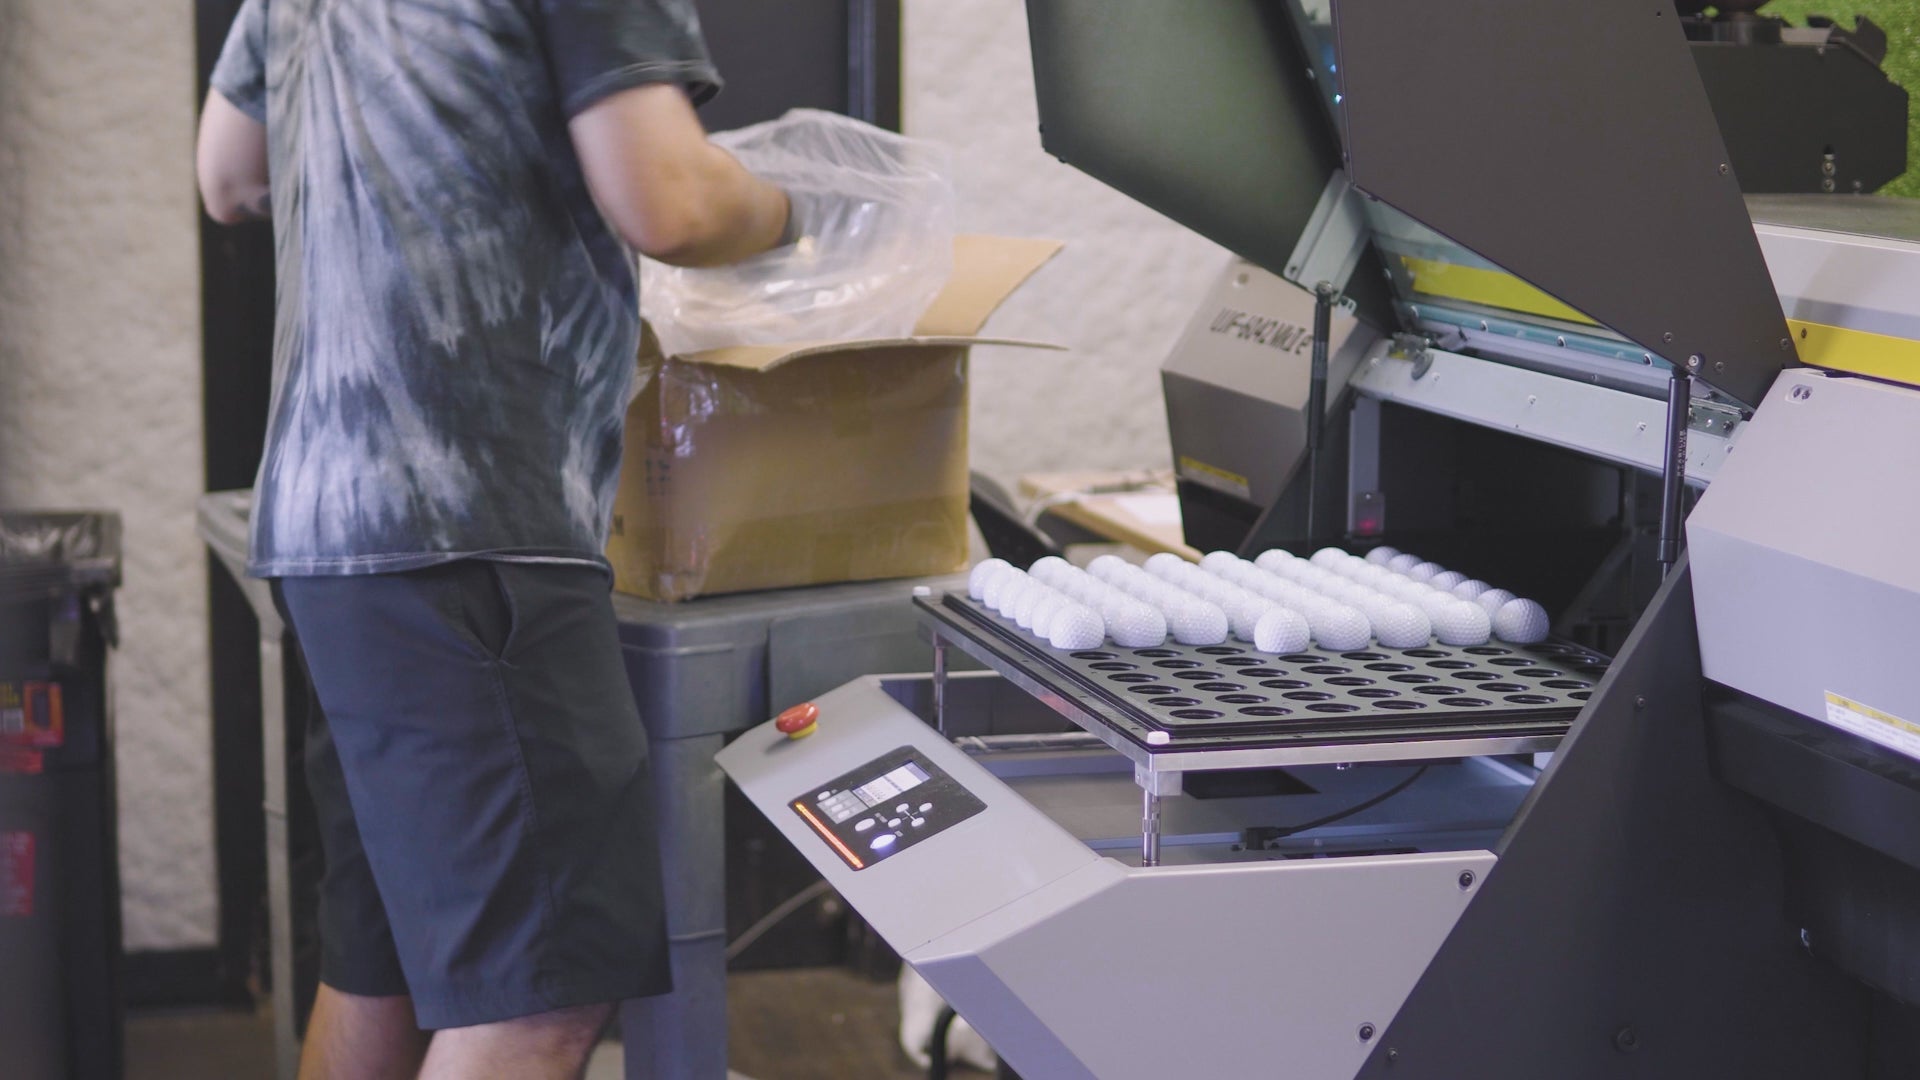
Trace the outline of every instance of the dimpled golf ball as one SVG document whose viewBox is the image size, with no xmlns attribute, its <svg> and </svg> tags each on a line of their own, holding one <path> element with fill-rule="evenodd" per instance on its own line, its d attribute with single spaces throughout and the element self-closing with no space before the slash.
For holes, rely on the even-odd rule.
<svg viewBox="0 0 1920 1080">
<path fill-rule="evenodd" d="M 1232 635 L 1244 641 L 1253 641 L 1258 623 L 1274 605 L 1270 602 L 1244 590 L 1235 590 L 1236 595 L 1225 598 L 1220 605 L 1227 614 Z"/>
<path fill-rule="evenodd" d="M 1218 606 L 1195 599 L 1164 608 L 1170 633 L 1181 644 L 1206 646 L 1222 644 L 1227 638 L 1230 628 L 1228 617 Z"/>
<path fill-rule="evenodd" d="M 1456 586 L 1467 580 L 1466 575 L 1457 571 L 1443 571 L 1432 576 L 1427 582 L 1430 586 L 1451 591 Z"/>
<path fill-rule="evenodd" d="M 1491 631 L 1490 619 L 1484 610 L 1472 602 L 1455 600 L 1432 616 L 1434 635 L 1441 643 L 1456 646 L 1484 645 L 1489 639 Z"/>
<path fill-rule="evenodd" d="M 983 600 L 987 582 L 1005 570 L 1013 568 L 1006 561 L 996 558 L 990 558 L 976 565 L 969 574 L 968 587 L 968 595 L 975 600 Z"/>
<path fill-rule="evenodd" d="M 1549 618 L 1543 606 L 1530 599 L 1517 598 L 1502 605 L 1493 615 L 1491 621 L 1493 631 L 1501 640 L 1518 644 L 1536 644 L 1546 639 L 1549 628 Z"/>
<path fill-rule="evenodd" d="M 1165 642 L 1168 632 L 1165 617 L 1159 609 L 1140 601 L 1123 597 L 1118 599 L 1102 612 L 1108 634 L 1118 646 L 1130 648 L 1142 648 L 1159 646 Z"/>
<path fill-rule="evenodd" d="M 1029 575 L 1051 586 L 1060 576 L 1063 571 L 1071 571 L 1072 567 L 1066 560 L 1057 556 L 1047 556 L 1035 561 L 1028 570 Z"/>
<path fill-rule="evenodd" d="M 1033 626 L 1034 614 L 1040 602 L 1051 596 L 1059 595 L 1052 589 L 1039 581 L 1035 581 L 1019 593 L 1012 607 L 1010 615 L 1021 628 L 1030 630 Z"/>
<path fill-rule="evenodd" d="M 1229 552 L 1223 551 L 1216 551 L 1205 554 L 1200 563 L 1201 568 L 1209 572 L 1223 575 L 1238 567 L 1241 561 L 1238 557 Z"/>
<path fill-rule="evenodd" d="M 1053 592 L 1040 601 L 1034 609 L 1029 629 L 1037 637 L 1050 638 L 1053 621 L 1061 610 L 1077 601 L 1069 595 L 1059 592 Z"/>
<path fill-rule="evenodd" d="M 1262 569 L 1277 573 L 1280 567 L 1286 566 L 1299 561 L 1292 554 L 1281 549 L 1270 549 L 1258 555 L 1254 561 L 1255 565 Z"/>
<path fill-rule="evenodd" d="M 1369 550 L 1365 556 L 1366 561 L 1378 565 L 1385 565 L 1402 553 L 1397 549 L 1387 545 L 1382 545 Z"/>
<path fill-rule="evenodd" d="M 1282 655 L 1299 652 L 1307 648 L 1312 637 L 1308 621 L 1301 614 L 1283 607 L 1274 606 L 1269 608 L 1256 625 L 1252 641 L 1258 651 Z"/>
<path fill-rule="evenodd" d="M 1105 639 L 1105 625 L 1096 613 L 1082 605 L 1074 604 L 1066 607 L 1054 617 L 1048 641 L 1054 648 L 1064 650 L 1078 650 L 1091 649 L 1100 645 Z"/>
<path fill-rule="evenodd" d="M 1005 565 L 995 573 L 988 577 L 982 591 L 981 602 L 990 609 L 998 612 L 1001 607 L 1001 598 L 1007 589 L 1020 580 L 1024 579 L 1025 575 L 1009 565 Z"/>
<path fill-rule="evenodd" d="M 1442 572 L 1444 568 L 1435 563 L 1429 562 L 1421 562 L 1407 569 L 1406 576 L 1417 582 L 1426 583 L 1436 575 Z"/>
<path fill-rule="evenodd" d="M 1492 588 L 1473 598 L 1473 602 L 1477 603 L 1490 614 L 1498 609 L 1509 601 L 1516 598 L 1514 594 L 1503 589 Z"/>
<path fill-rule="evenodd" d="M 1042 586 L 1030 577 L 1016 570 L 1006 574 L 1007 584 L 1003 586 L 999 594 L 999 604 L 996 610 L 1005 617 L 1012 618 L 1022 598 L 1029 592 Z"/>
<path fill-rule="evenodd" d="M 1364 648 L 1372 638 L 1372 628 L 1363 614 L 1347 605 L 1329 603 L 1322 606 L 1321 610 L 1309 617 L 1314 640 L 1324 648 L 1335 651 L 1348 651 Z"/>
<path fill-rule="evenodd" d="M 1398 574 L 1404 575 L 1407 571 L 1423 562 L 1418 556 L 1407 553 L 1402 553 L 1392 557 L 1387 564 L 1390 570 Z"/>
<path fill-rule="evenodd" d="M 1310 561 L 1315 565 L 1330 569 L 1344 562 L 1347 553 L 1340 549 L 1333 547 L 1323 547 L 1312 554 Z"/>
<path fill-rule="evenodd" d="M 1478 597 L 1492 588 L 1488 583 L 1475 579 L 1459 582 L 1449 590 L 1455 597 L 1465 600 L 1477 600 Z"/>
<path fill-rule="evenodd" d="M 1392 648 L 1417 648 L 1428 644 L 1432 634 L 1432 624 L 1428 616 L 1419 608 L 1406 603 L 1394 603 L 1385 606 L 1373 623 L 1374 635 L 1381 645 Z"/>
</svg>

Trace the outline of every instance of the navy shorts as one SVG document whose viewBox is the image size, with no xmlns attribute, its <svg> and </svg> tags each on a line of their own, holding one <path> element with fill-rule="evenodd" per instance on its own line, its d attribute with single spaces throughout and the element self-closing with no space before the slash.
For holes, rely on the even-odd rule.
<svg viewBox="0 0 1920 1080">
<path fill-rule="evenodd" d="M 323 982 L 339 991 L 366 996 L 410 995 L 422 1029 L 469 1026 L 576 1006 L 654 995 L 671 988 L 646 739 L 622 663 L 606 575 L 585 565 L 464 560 L 402 574 L 278 579 L 274 589 L 318 696 L 306 741 L 306 765 L 326 862 L 320 901 Z"/>
</svg>

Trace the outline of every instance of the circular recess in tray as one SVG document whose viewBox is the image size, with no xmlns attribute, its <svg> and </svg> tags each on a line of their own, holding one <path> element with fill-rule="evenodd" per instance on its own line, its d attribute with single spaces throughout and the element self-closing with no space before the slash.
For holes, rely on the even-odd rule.
<svg viewBox="0 0 1920 1080">
<path fill-rule="evenodd" d="M 1428 660 L 1427 667 L 1446 670 L 1464 670 L 1472 667 L 1470 662 L 1457 659 Z"/>
<path fill-rule="evenodd" d="M 1263 681 L 1259 684 L 1264 688 L 1283 690 L 1293 690 L 1307 687 L 1312 684 L 1304 680 L 1290 679 L 1275 679 Z"/>
<path fill-rule="evenodd" d="M 1173 696 L 1152 699 L 1151 704 L 1161 707 L 1170 708 L 1187 708 L 1201 705 L 1202 703 L 1199 699 L 1188 697 Z"/>
<path fill-rule="evenodd" d="M 1116 660 L 1115 654 L 1101 651 L 1080 651 L 1070 654 L 1077 659 L 1095 661 Z"/>
<path fill-rule="evenodd" d="M 1415 692 L 1429 696 L 1442 697 L 1456 696 L 1460 691 L 1460 687 L 1441 685 L 1415 687 Z"/>
<path fill-rule="evenodd" d="M 1299 690 L 1286 693 L 1282 696 L 1290 700 L 1310 702 L 1326 701 L 1331 699 L 1335 696 L 1329 692 L 1314 690 Z"/>
<path fill-rule="evenodd" d="M 1511 650 L 1501 647 L 1485 645 L 1468 647 L 1462 650 L 1469 654 L 1484 656 L 1498 656 L 1510 654 Z"/>
<path fill-rule="evenodd" d="M 1293 710 L 1281 706 L 1267 705 L 1252 705 L 1237 710 L 1243 715 L 1258 717 L 1276 717 L 1290 715 Z"/>
<path fill-rule="evenodd" d="M 1216 710 L 1201 708 L 1184 708 L 1173 711 L 1171 715 L 1184 720 L 1211 720 L 1221 718 L 1224 714 Z"/>
<path fill-rule="evenodd" d="M 1171 677 L 1188 681 L 1204 681 L 1221 679 L 1225 677 L 1222 673 L 1203 669 L 1175 671 Z"/>
<path fill-rule="evenodd" d="M 1398 674 L 1389 676 L 1390 681 L 1412 684 L 1434 683 L 1439 681 L 1437 676 L 1421 673 L 1412 673 L 1410 674 Z"/>
<path fill-rule="evenodd" d="M 1550 655 L 1565 655 L 1579 651 L 1573 647 L 1550 642 L 1534 644 L 1531 648 L 1533 652 Z"/>
<path fill-rule="evenodd" d="M 1127 687 L 1128 692 L 1145 696 L 1158 695 L 1168 695 L 1177 693 L 1180 688 L 1161 684 L 1142 684 Z"/>
<path fill-rule="evenodd" d="M 1318 675 L 1341 675 L 1350 673 L 1351 669 L 1340 665 L 1324 664 L 1305 666 L 1303 670 L 1308 673 Z"/>
<path fill-rule="evenodd" d="M 1498 679 L 1498 675 L 1492 672 L 1469 670 L 1454 671 L 1450 673 L 1453 678 L 1471 682 L 1486 682 Z"/>
<path fill-rule="evenodd" d="M 1585 690 L 1569 692 L 1566 696 L 1575 700 L 1585 701 L 1591 697 L 1591 691 Z"/>
<path fill-rule="evenodd" d="M 1384 662 L 1382 663 L 1370 663 L 1364 666 L 1369 670 L 1383 672 L 1404 672 L 1413 670 L 1413 665 L 1396 662 Z"/>
<path fill-rule="evenodd" d="M 1399 699 L 1397 700 L 1380 701 L 1375 703 L 1375 708 L 1398 711 L 1410 711 L 1426 708 L 1426 703 L 1421 701 L 1408 699 Z"/>
<path fill-rule="evenodd" d="M 1478 688 L 1485 693 L 1514 694 L 1527 692 L 1530 688 L 1524 684 L 1507 682 L 1485 682 Z M 1545 702 L 1526 702 L 1533 704 L 1537 704 Z"/>
<path fill-rule="evenodd" d="M 1152 673 L 1138 672 L 1122 673 L 1111 674 L 1107 676 L 1112 681 L 1124 683 L 1140 683 L 1157 681 L 1158 676 Z"/>
<path fill-rule="evenodd" d="M 1231 693 L 1221 695 L 1218 700 L 1224 704 L 1242 705 L 1261 704 L 1267 702 L 1268 698 L 1262 695 L 1247 693 Z"/>
<path fill-rule="evenodd" d="M 1279 678 L 1288 676 L 1288 672 L 1283 669 L 1268 667 L 1248 667 L 1236 673 L 1243 677 L 1259 679 L 1260 678 Z"/>
<path fill-rule="evenodd" d="M 1609 669 L 1607 664 L 1603 663 L 1585 663 L 1576 665 L 1578 671 L 1585 674 L 1600 675 L 1605 674 Z"/>
<path fill-rule="evenodd" d="M 1550 678 L 1558 676 L 1562 673 L 1556 669 L 1534 666 L 1517 668 L 1513 674 L 1534 678 Z"/>
<path fill-rule="evenodd" d="M 1238 655 L 1244 653 L 1244 649 L 1235 646 L 1218 645 L 1214 646 L 1197 647 L 1196 651 L 1203 654 L 1222 656 Z"/>
<path fill-rule="evenodd" d="M 1217 662 L 1224 665 L 1236 667 L 1256 667 L 1264 662 L 1259 658 L 1249 656 L 1224 657 Z"/>
<path fill-rule="evenodd" d="M 1350 652 L 1342 654 L 1344 658 L 1357 661 L 1384 661 L 1390 659 L 1386 654 L 1362 651 Z"/>
<path fill-rule="evenodd" d="M 1176 657 L 1180 655 L 1178 650 L 1166 648 L 1144 648 L 1134 650 L 1135 655 L 1150 658 Z"/>
<path fill-rule="evenodd" d="M 1400 696 L 1400 692 L 1392 689 L 1378 687 L 1357 689 L 1350 691 L 1350 696 L 1369 699 L 1395 698 Z"/>
<path fill-rule="evenodd" d="M 1542 685 L 1553 689 L 1570 690 L 1585 690 L 1590 688 L 1592 684 L 1582 680 L 1563 678 L 1545 680 Z"/>
<path fill-rule="evenodd" d="M 1420 648 L 1405 650 L 1405 655 L 1425 659 L 1449 657 L 1451 653 L 1444 649 Z"/>
<path fill-rule="evenodd" d="M 1442 704 L 1462 708 L 1483 708 L 1491 706 L 1492 702 L 1485 699 L 1469 697 L 1450 697 L 1442 700 Z"/>
<path fill-rule="evenodd" d="M 1487 662 L 1492 665 L 1515 668 L 1523 668 L 1535 664 L 1536 660 L 1524 657 L 1509 656 L 1491 659 Z"/>
<path fill-rule="evenodd" d="M 1154 661 L 1154 666 L 1169 669 L 1194 669 L 1202 667 L 1201 662 L 1189 659 L 1175 658 L 1173 659 L 1162 659 Z"/>
<path fill-rule="evenodd" d="M 1095 662 L 1090 665 L 1093 670 L 1110 672 L 1115 671 L 1125 671 L 1137 669 L 1138 665 L 1123 661 L 1102 661 Z"/>
<path fill-rule="evenodd" d="M 1346 687 L 1365 686 L 1371 685 L 1375 680 L 1367 677 L 1354 675 L 1331 676 L 1325 680 L 1329 685 L 1333 685 Z"/>
<path fill-rule="evenodd" d="M 1193 689 L 1213 693 L 1234 693 L 1246 690 L 1245 685 L 1237 683 L 1220 681 L 1195 683 Z"/>
<path fill-rule="evenodd" d="M 1350 713 L 1360 711 L 1360 706 L 1346 703 L 1334 702 L 1323 702 L 1306 706 L 1310 711 L 1322 713 Z"/>
<path fill-rule="evenodd" d="M 1506 695 L 1506 700 L 1511 703 L 1525 705 L 1547 705 L 1556 703 L 1556 699 L 1547 695 L 1524 693 Z M 1490 687 L 1483 687 L 1483 689 L 1493 689 Z"/>
<path fill-rule="evenodd" d="M 1297 664 L 1322 664 L 1328 661 L 1327 657 L 1304 653 L 1297 653 L 1284 656 L 1280 659 Z"/>
</svg>

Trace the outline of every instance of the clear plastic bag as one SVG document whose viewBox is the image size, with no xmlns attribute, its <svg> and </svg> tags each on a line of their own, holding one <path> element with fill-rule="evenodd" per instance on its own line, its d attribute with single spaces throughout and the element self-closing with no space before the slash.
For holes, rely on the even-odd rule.
<svg viewBox="0 0 1920 1080">
<path fill-rule="evenodd" d="M 788 191 L 800 240 L 739 263 L 715 268 L 678 268 L 642 259 L 642 306 L 669 356 L 737 345 L 906 337 L 952 273 L 954 199 L 948 150 L 939 144 L 898 135 L 844 116 L 818 110 L 794 110 L 776 120 L 716 135 L 714 141 L 730 151 L 751 171 Z"/>
</svg>

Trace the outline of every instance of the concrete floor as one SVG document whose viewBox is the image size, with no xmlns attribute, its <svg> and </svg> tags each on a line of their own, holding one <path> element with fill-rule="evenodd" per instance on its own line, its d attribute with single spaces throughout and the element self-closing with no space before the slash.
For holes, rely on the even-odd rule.
<svg viewBox="0 0 1920 1080">
<path fill-rule="evenodd" d="M 897 1044 L 898 1013 L 893 983 L 872 981 L 838 968 L 743 973 L 729 978 L 730 1055 L 734 1080 L 920 1080 L 925 1074 L 913 1068 Z M 152 1012 L 134 1015 L 128 1022 L 126 1080 L 249 1080 L 272 1077 L 271 1022 L 264 1008 L 254 1013 L 223 1011 Z M 596 1054 L 587 1073 L 588 1080 L 622 1080 L 622 1047 L 609 1041 Z"/>
</svg>

